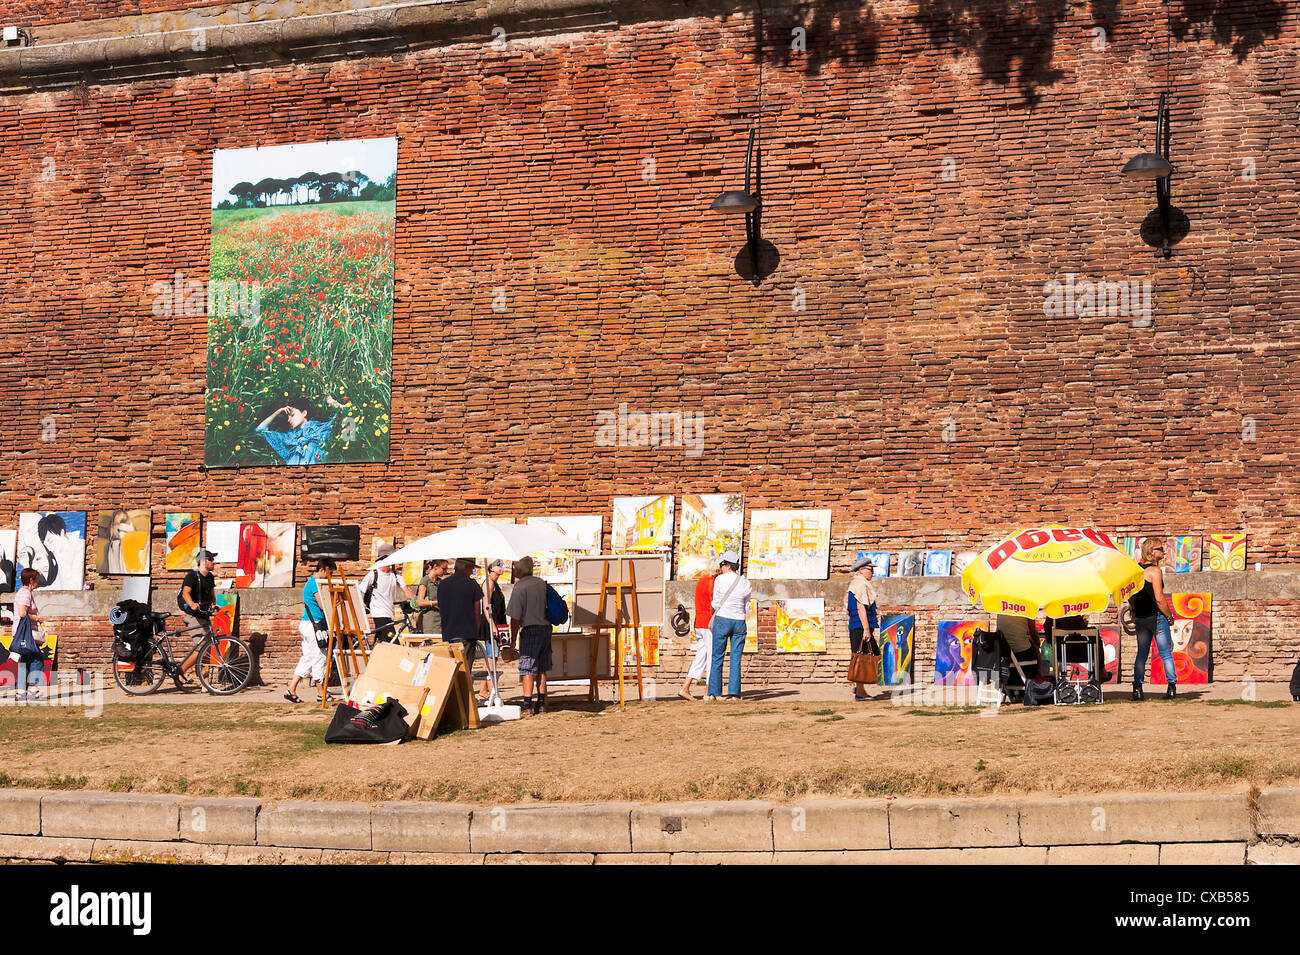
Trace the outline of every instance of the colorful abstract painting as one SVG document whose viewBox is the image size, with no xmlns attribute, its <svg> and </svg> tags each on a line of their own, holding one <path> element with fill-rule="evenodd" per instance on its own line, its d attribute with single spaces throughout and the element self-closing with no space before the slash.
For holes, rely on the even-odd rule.
<svg viewBox="0 0 1300 955">
<path fill-rule="evenodd" d="M 952 551 L 948 550 L 930 551 L 926 553 L 925 576 L 950 576 L 952 564 Z"/>
<path fill-rule="evenodd" d="M 240 525 L 237 570 L 234 586 L 238 588 L 283 588 L 292 586 L 296 543 L 296 524 L 281 522 L 244 522 Z"/>
<path fill-rule="evenodd" d="M 925 576 L 926 551 L 903 551 L 898 554 L 897 571 L 896 576 L 905 577 L 912 577 Z"/>
<path fill-rule="evenodd" d="M 214 633 L 220 636 L 235 636 L 237 623 L 238 594 L 225 591 L 220 591 L 215 594 L 215 609 L 211 621 Z"/>
<path fill-rule="evenodd" d="M 889 552 L 857 552 L 855 556 L 855 561 L 864 558 L 869 559 L 872 564 L 875 578 L 888 577 L 890 572 L 890 558 L 891 556 Z"/>
<path fill-rule="evenodd" d="M 1167 571 L 1180 573 L 1200 571 L 1202 562 L 1201 547 L 1201 538 L 1184 535 L 1169 537 L 1166 541 L 1165 557 L 1162 567 Z"/>
<path fill-rule="evenodd" d="M 144 575 L 150 572 L 150 551 L 151 511 L 142 509 L 107 509 L 99 511 L 97 516 L 96 571 L 102 575 Z"/>
<path fill-rule="evenodd" d="M 200 544 L 201 518 L 199 513 L 182 512 L 165 514 L 165 554 L 164 563 L 165 569 L 175 571 L 185 571 L 194 568 Z"/>
<path fill-rule="evenodd" d="M 1246 534 L 1229 534 L 1211 535 L 1207 546 L 1208 556 L 1208 569 L 1212 571 L 1244 571 L 1246 566 Z"/>
<path fill-rule="evenodd" d="M 525 523 L 531 526 L 543 527 L 570 536 L 583 544 L 582 550 L 540 552 L 530 555 L 534 562 L 534 573 L 553 585 L 573 584 L 575 568 L 574 556 L 597 556 L 601 554 L 603 531 L 603 517 L 599 515 L 565 515 L 559 516 L 527 517 Z"/>
<path fill-rule="evenodd" d="M 745 564 L 745 572 L 750 579 L 827 579 L 829 574 L 831 509 L 816 510 L 755 510 L 750 516 L 749 551 Z"/>
<path fill-rule="evenodd" d="M 826 651 L 826 637 L 824 599 L 819 597 L 776 600 L 776 648 L 778 653 L 821 653 Z"/>
<path fill-rule="evenodd" d="M 1103 651 L 1105 655 L 1104 664 L 1105 673 L 1102 683 L 1120 683 L 1120 629 L 1116 627 L 1102 627 L 1097 630 L 1103 645 Z"/>
<path fill-rule="evenodd" d="M 1171 635 L 1176 678 L 1179 684 L 1208 684 L 1212 679 L 1212 638 L 1211 593 L 1180 594 L 1175 593 L 1169 598 L 1176 617 L 1171 624 Z M 1151 653 L 1149 682 L 1154 685 L 1166 683 L 1163 666 L 1153 642 Z"/>
<path fill-rule="evenodd" d="M 940 621 L 938 625 L 934 684 L 953 685 L 974 685 L 976 681 L 971 669 L 973 636 L 980 624 L 972 621 Z"/>
<path fill-rule="evenodd" d="M 882 654 L 881 667 L 881 684 L 888 686 L 909 685 L 912 681 L 912 669 L 915 628 L 915 617 L 911 615 L 893 615 L 884 620 L 878 633 L 878 643 Z"/>
<path fill-rule="evenodd" d="M 8 593 L 15 590 L 16 570 L 15 566 L 17 543 L 17 531 L 13 529 L 0 529 L 0 593 Z"/>
<path fill-rule="evenodd" d="M 759 646 L 759 630 L 758 613 L 759 605 L 757 600 L 751 599 L 746 614 L 746 637 L 741 653 L 757 653 Z"/>
<path fill-rule="evenodd" d="M 613 499 L 613 513 L 611 543 L 611 554 L 640 553 L 659 553 L 671 555 L 673 547 L 674 501 L 672 494 L 659 496 L 617 497 Z"/>
<path fill-rule="evenodd" d="M 680 529 L 677 553 L 676 579 L 683 580 L 697 579 L 701 574 L 712 570 L 723 553 L 732 550 L 743 557 L 744 499 L 742 494 L 700 494 L 685 492 L 681 499 Z"/>
<path fill-rule="evenodd" d="M 85 512 L 31 512 L 20 514 L 16 545 L 15 580 L 28 567 L 36 569 L 40 587 L 48 590 L 81 591 L 84 586 L 86 530 L 87 517 Z"/>
<path fill-rule="evenodd" d="M 397 139 L 385 138 L 284 145 L 214 151 L 212 169 L 210 282 L 155 282 L 154 315 L 206 314 L 208 322 L 205 461 L 207 468 L 387 461 L 389 438 Z"/>
</svg>

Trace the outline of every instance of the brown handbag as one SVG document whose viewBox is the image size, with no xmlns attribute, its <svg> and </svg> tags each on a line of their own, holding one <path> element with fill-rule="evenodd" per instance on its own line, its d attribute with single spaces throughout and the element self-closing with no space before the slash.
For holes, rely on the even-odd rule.
<svg viewBox="0 0 1300 955">
<path fill-rule="evenodd" d="M 852 653 L 850 660 L 847 679 L 852 683 L 877 684 L 880 679 L 880 671 L 881 655 L 873 636 L 865 636 L 860 645 L 860 652 Z"/>
</svg>

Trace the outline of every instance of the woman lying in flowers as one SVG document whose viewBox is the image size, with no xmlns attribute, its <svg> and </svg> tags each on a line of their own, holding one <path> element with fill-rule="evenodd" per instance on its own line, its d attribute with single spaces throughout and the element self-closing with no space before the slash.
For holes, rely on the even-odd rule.
<svg viewBox="0 0 1300 955">
<path fill-rule="evenodd" d="M 256 426 L 256 431 L 263 436 L 277 454 L 289 465 L 323 463 L 326 459 L 326 447 L 332 432 L 334 416 L 326 420 L 309 400 L 301 397 L 292 397 L 283 406 L 276 409 Z M 346 407 L 327 394 L 324 401 L 334 409 L 342 410 Z"/>
</svg>

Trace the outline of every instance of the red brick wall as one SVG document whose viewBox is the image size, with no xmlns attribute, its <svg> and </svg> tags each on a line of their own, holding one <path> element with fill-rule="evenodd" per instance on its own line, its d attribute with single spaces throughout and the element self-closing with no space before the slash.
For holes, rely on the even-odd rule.
<svg viewBox="0 0 1300 955">
<path fill-rule="evenodd" d="M 223 6 L 251 7 L 253 4 L 234 4 L 227 0 L 7 0 L 0 15 L 3 24 L 27 27 L 186 10 L 208 7 Z"/>
<path fill-rule="evenodd" d="M 0 98 L 0 146 L 9 185 L 0 220 L 7 247 L 0 330 L 0 372 L 9 392 L 0 527 L 24 510 L 140 506 L 199 510 L 209 519 L 347 520 L 411 536 L 472 513 L 604 512 L 615 493 L 743 490 L 748 506 L 833 507 L 836 570 L 859 548 L 976 547 L 1023 520 L 1070 519 L 1128 533 L 1249 531 L 1250 560 L 1287 561 L 1296 548 L 1297 294 L 1297 97 L 1292 93 L 1297 24 L 1268 17 L 1276 3 L 1197 5 L 1174 47 L 1174 201 L 1192 222 L 1172 261 L 1156 260 L 1137 234 L 1154 196 L 1117 172 L 1129 155 L 1149 147 L 1164 51 L 1157 1 L 1123 3 L 1103 52 L 1093 51 L 1094 9 L 1076 3 L 1058 20 L 1012 22 L 975 3 L 964 27 L 890 6 L 811 25 L 807 54 L 789 53 L 790 15 L 773 16 L 764 75 L 764 235 L 780 249 L 780 268 L 757 289 L 733 274 L 743 224 L 707 211 L 713 196 L 741 180 L 745 135 L 757 101 L 751 23 L 741 18 L 635 24 L 619 31 L 515 42 L 505 51 L 469 44 L 382 59 L 321 63 Z M 199 321 L 153 319 L 149 286 L 179 270 L 205 277 L 212 149 L 387 134 L 400 136 L 392 460 L 388 464 L 204 472 L 202 462 L 203 330 Z M 1154 329 L 1131 329 L 1129 320 L 1045 317 L 1042 286 L 1067 275 L 1153 281 Z M 693 411 L 705 415 L 705 453 L 597 447 L 595 414 L 626 402 L 632 410 Z M 507 288 L 509 311 L 490 310 L 495 287 Z M 1243 442 L 1243 418 L 1253 419 L 1255 441 Z"/>
</svg>

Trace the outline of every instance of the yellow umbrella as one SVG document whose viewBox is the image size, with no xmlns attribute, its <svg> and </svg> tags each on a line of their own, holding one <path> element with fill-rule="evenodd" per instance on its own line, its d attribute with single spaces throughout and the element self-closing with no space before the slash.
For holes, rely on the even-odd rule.
<svg viewBox="0 0 1300 955">
<path fill-rule="evenodd" d="M 1143 569 L 1105 534 L 1094 529 L 1052 526 L 1025 528 L 985 551 L 961 573 L 962 588 L 973 603 L 989 612 L 1036 618 L 1041 609 L 1051 618 L 1105 611 L 1112 597 L 1117 606 L 1143 586 Z"/>
</svg>

